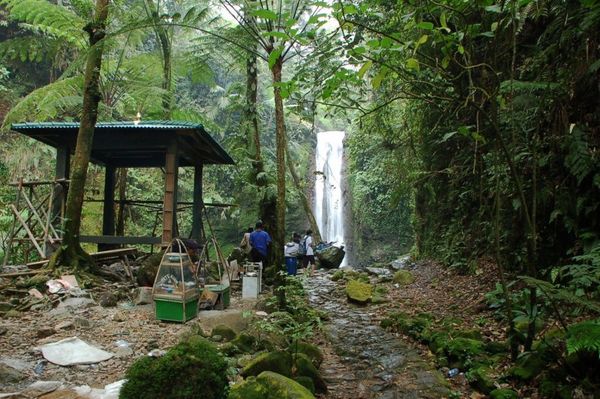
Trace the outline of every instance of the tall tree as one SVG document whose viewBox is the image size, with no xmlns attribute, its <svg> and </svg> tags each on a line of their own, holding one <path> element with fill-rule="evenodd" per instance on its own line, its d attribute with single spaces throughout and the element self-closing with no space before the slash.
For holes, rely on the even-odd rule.
<svg viewBox="0 0 600 399">
<path fill-rule="evenodd" d="M 52 268 L 58 265 L 64 265 L 77 269 L 91 268 L 94 264 L 92 259 L 81 247 L 79 237 L 85 184 L 91 152 L 94 133 L 98 112 L 98 105 L 101 99 L 99 87 L 100 74 L 104 45 L 103 40 L 106 36 L 106 30 L 110 0 L 96 0 L 95 12 L 92 21 L 83 28 L 88 34 L 90 47 L 88 51 L 84 80 L 83 105 L 75 152 L 71 167 L 71 179 L 67 198 L 63 239 L 62 245 L 53 255 L 48 266 Z"/>
</svg>

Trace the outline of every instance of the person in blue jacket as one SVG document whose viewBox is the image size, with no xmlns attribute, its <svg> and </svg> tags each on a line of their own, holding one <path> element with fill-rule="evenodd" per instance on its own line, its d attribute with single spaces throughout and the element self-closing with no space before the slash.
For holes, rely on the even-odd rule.
<svg viewBox="0 0 600 399">
<path fill-rule="evenodd" d="M 250 244 L 252 248 L 250 255 L 253 262 L 262 262 L 264 268 L 266 266 L 269 248 L 272 241 L 270 235 L 263 229 L 263 225 L 262 221 L 258 221 L 255 226 L 255 230 L 250 234 Z"/>
</svg>

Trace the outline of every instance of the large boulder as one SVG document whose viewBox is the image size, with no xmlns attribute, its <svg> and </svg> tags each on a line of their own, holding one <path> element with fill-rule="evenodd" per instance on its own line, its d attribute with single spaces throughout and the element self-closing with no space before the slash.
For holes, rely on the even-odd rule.
<svg viewBox="0 0 600 399">
<path fill-rule="evenodd" d="M 265 371 L 271 371 L 286 376 L 291 376 L 293 357 L 287 352 L 277 351 L 260 354 L 249 362 L 242 370 L 240 374 L 244 377 L 252 376 L 256 376 Z"/>
<path fill-rule="evenodd" d="M 149 287 L 153 286 L 154 282 L 164 251 L 159 252 L 149 256 L 143 261 L 141 265 L 137 271 L 136 279 L 139 286 L 145 286 Z"/>
<path fill-rule="evenodd" d="M 319 259 L 321 267 L 329 269 L 338 268 L 342 262 L 345 255 L 344 249 L 339 247 L 333 246 L 329 246 L 322 249 L 315 250 L 315 256 Z"/>
<path fill-rule="evenodd" d="M 251 377 L 242 383 L 233 386 L 229 394 L 228 399 L 315 399 L 314 395 L 306 388 L 297 382 L 282 375 L 269 371 L 265 371 L 255 378 Z"/>
<path fill-rule="evenodd" d="M 368 303 L 371 299 L 372 295 L 372 287 L 370 284 L 361 282 L 356 280 L 349 280 L 346 286 L 346 292 L 348 301 L 353 302 L 359 304 L 364 304 Z"/>
</svg>

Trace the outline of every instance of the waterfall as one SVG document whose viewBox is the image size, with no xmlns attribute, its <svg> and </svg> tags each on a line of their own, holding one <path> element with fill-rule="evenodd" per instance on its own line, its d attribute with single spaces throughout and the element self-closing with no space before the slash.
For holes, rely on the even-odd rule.
<svg viewBox="0 0 600 399">
<path fill-rule="evenodd" d="M 315 195 L 315 216 L 323 241 L 328 242 L 335 241 L 337 247 L 345 244 L 344 225 L 344 202 L 342 186 L 343 151 L 343 142 L 345 135 L 345 131 L 326 131 L 317 134 L 316 164 Z"/>
</svg>

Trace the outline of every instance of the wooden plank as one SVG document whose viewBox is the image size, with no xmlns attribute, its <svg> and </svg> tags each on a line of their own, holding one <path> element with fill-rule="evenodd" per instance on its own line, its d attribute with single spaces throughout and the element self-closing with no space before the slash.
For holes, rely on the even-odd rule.
<svg viewBox="0 0 600 399">
<path fill-rule="evenodd" d="M 7 273 L 0 274 L 0 277 L 16 277 L 29 275 L 33 275 L 45 273 L 48 272 L 45 270 L 31 270 L 27 271 Z"/>
<path fill-rule="evenodd" d="M 21 224 L 27 233 L 30 239 L 30 240 L 35 247 L 42 258 L 46 257 L 45 256 L 45 255 L 38 243 L 33 234 L 21 216 L 14 204 L 10 204 L 10 206 L 14 214 Z"/>
<path fill-rule="evenodd" d="M 136 253 L 138 250 L 135 248 L 118 248 L 120 249 L 115 249 L 97 252 L 92 253 L 88 254 L 93 257 L 100 257 L 104 255 L 119 255 L 119 256 Z"/>
<path fill-rule="evenodd" d="M 161 237 L 143 236 L 130 236 L 126 237 L 120 236 L 98 236 L 84 235 L 80 237 L 80 241 L 83 242 L 90 243 L 130 245 L 137 244 L 145 245 L 160 244 L 161 242 Z"/>
</svg>

